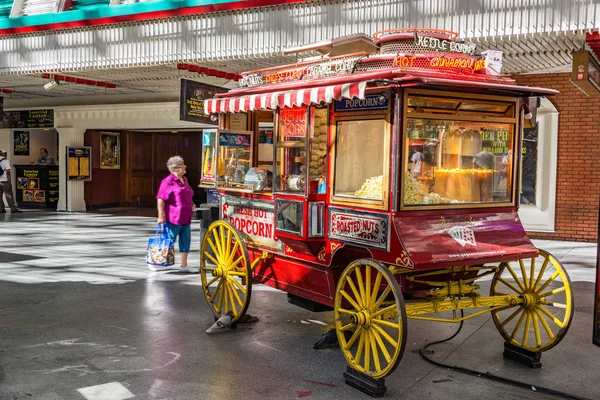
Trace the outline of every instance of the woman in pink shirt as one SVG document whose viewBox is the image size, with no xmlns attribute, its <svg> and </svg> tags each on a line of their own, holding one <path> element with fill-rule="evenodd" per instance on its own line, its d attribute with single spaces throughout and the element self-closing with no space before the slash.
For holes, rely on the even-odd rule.
<svg viewBox="0 0 600 400">
<path fill-rule="evenodd" d="M 199 273 L 198 268 L 188 266 L 188 254 L 190 250 L 191 240 L 191 223 L 194 206 L 192 199 L 194 192 L 185 177 L 186 169 L 183 158 L 179 156 L 172 156 L 167 163 L 167 167 L 170 172 L 169 176 L 163 179 L 160 185 L 157 196 L 158 221 L 159 225 L 164 223 L 170 238 L 174 240 L 179 237 L 178 243 L 181 261 L 180 272 L 187 273 Z M 154 271 L 162 269 L 160 267 L 150 266 L 150 269 Z"/>
</svg>

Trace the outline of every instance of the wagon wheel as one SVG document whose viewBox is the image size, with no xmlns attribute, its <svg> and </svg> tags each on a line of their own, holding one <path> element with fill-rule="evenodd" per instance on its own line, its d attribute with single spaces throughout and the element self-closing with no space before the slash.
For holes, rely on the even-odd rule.
<svg viewBox="0 0 600 400">
<path fill-rule="evenodd" d="M 239 231 L 227 221 L 215 221 L 208 228 L 202 242 L 200 261 L 200 272 L 204 294 L 214 314 L 217 316 L 232 312 L 232 323 L 236 322 L 245 314 L 251 298 L 251 268 L 247 248 Z M 216 285 L 211 293 L 211 287 L 214 283 Z"/>
<path fill-rule="evenodd" d="M 533 352 L 540 352 L 548 350 L 558 344 L 566 334 L 573 317 L 574 303 L 570 280 L 564 268 L 553 256 L 545 251 L 540 250 L 537 258 L 510 263 L 502 263 L 499 270 L 495 273 L 491 285 L 491 295 L 497 295 L 516 294 L 522 299 L 521 303 L 496 310 L 492 312 L 492 318 L 497 328 L 506 341 L 511 344 Z"/>
<path fill-rule="evenodd" d="M 400 288 L 392 273 L 383 265 L 373 260 L 361 259 L 353 262 L 346 267 L 339 280 L 335 296 L 334 312 L 337 337 L 343 354 L 348 364 L 354 369 L 374 378 L 382 378 L 392 373 L 399 363 L 405 348 L 407 332 L 405 306 Z"/>
</svg>

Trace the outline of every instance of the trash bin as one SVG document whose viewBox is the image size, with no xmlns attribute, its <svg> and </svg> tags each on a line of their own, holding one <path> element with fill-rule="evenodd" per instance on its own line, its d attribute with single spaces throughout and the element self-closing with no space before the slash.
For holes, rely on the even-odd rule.
<svg viewBox="0 0 600 400">
<path fill-rule="evenodd" d="M 194 213 L 194 219 L 200 221 L 200 247 L 201 245 L 206 231 L 211 223 L 219 219 L 219 204 L 215 204 L 203 203 L 198 207 Z"/>
</svg>

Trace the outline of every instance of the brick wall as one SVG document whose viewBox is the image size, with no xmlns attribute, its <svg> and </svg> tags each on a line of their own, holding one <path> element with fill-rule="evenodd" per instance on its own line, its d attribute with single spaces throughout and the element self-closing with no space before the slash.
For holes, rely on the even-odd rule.
<svg viewBox="0 0 600 400">
<path fill-rule="evenodd" d="M 569 81 L 570 73 L 562 74 L 537 74 L 517 76 L 513 77 L 519 85 L 538 86 L 560 90 L 560 95 L 548 97 L 559 112 L 558 143 L 558 159 L 556 205 L 555 233 L 528 233 L 531 238 L 591 242 L 597 241 L 600 179 L 600 99 L 588 97 Z"/>
</svg>

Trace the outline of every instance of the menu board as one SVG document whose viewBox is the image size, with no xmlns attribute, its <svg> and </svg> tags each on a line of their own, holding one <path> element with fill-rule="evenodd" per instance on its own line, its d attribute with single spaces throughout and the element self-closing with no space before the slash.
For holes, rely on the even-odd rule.
<svg viewBox="0 0 600 400">
<path fill-rule="evenodd" d="M 208 124 L 217 125 L 218 120 L 211 120 L 209 116 L 204 113 L 204 99 L 212 98 L 218 93 L 224 93 L 229 90 L 221 87 L 204 84 L 193 80 L 181 79 L 180 82 L 180 120 Z"/>
<path fill-rule="evenodd" d="M 75 180 L 92 181 L 90 168 L 91 162 L 91 147 L 67 147 L 67 180 Z"/>
<path fill-rule="evenodd" d="M 54 110 L 50 109 L 45 110 L 8 111 L 3 112 L 3 119 L 1 127 L 6 129 L 15 128 L 54 128 Z"/>
</svg>

